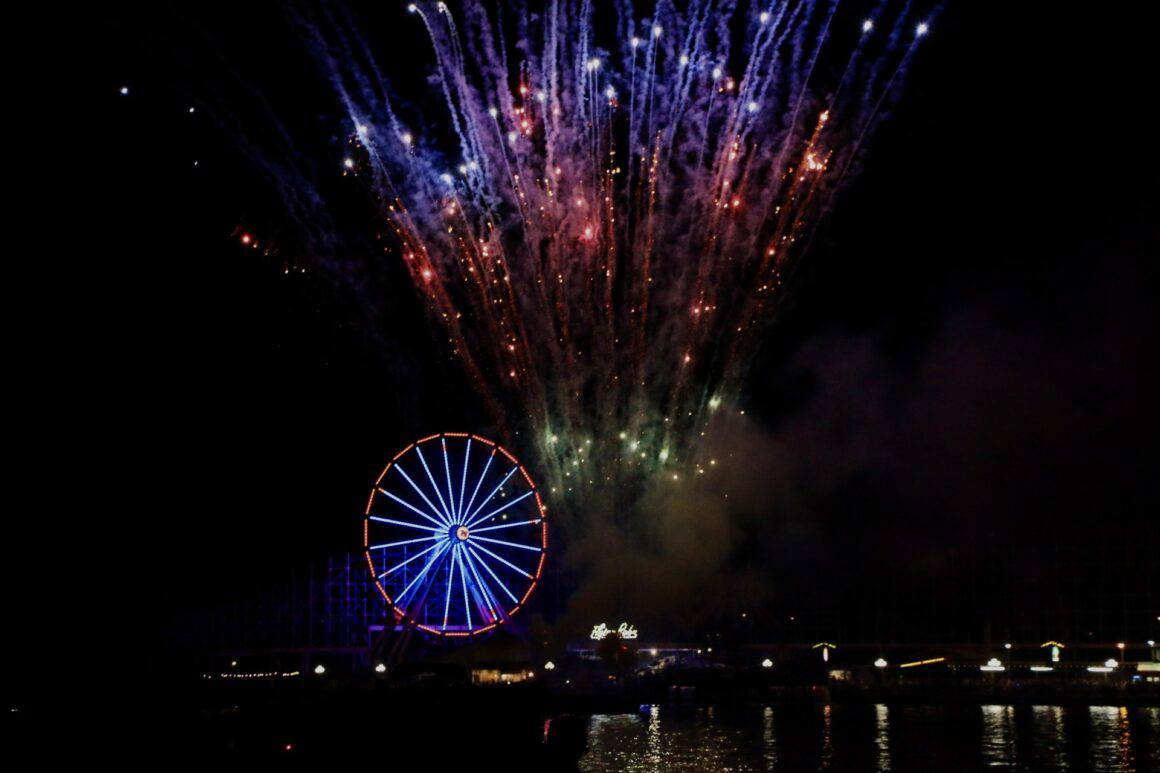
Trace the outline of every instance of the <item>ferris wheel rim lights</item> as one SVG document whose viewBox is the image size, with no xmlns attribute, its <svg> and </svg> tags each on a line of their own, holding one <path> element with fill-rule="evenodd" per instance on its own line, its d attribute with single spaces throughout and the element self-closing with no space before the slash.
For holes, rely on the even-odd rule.
<svg viewBox="0 0 1160 773">
<path fill-rule="evenodd" d="M 374 482 L 364 514 L 364 555 L 376 589 L 390 607 L 396 624 L 407 624 L 439 637 L 474 637 L 502 626 L 525 605 L 541 579 L 548 548 L 546 509 L 536 486 L 524 465 L 502 445 L 474 433 L 442 432 L 418 439 L 393 456 Z M 481 463 L 472 458 L 473 444 L 481 444 L 486 458 Z M 533 566 L 527 562 L 528 553 L 539 554 Z M 384 541 L 376 538 L 381 532 L 394 536 Z M 507 487 L 514 487 L 518 496 L 508 496 Z M 504 534 L 482 535 L 502 529 Z"/>
</svg>

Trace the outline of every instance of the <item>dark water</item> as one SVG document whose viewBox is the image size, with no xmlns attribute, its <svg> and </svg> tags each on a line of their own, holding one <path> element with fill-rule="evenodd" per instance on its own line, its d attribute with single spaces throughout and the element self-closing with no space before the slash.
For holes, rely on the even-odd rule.
<svg viewBox="0 0 1160 773">
<path fill-rule="evenodd" d="M 580 763 L 581 771 L 668 771 L 841 770 L 922 771 L 963 770 L 1031 770 L 1124 771 L 1151 770 L 1160 765 L 1160 708 L 1025 706 L 889 706 L 883 704 L 835 706 L 756 706 L 728 709 L 643 706 L 638 714 L 592 716 L 588 728 L 588 751 Z"/>
</svg>

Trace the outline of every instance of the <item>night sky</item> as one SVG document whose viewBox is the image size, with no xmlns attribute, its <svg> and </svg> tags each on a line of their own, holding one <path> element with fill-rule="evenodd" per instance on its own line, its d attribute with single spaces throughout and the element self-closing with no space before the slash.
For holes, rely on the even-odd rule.
<svg viewBox="0 0 1160 773">
<path fill-rule="evenodd" d="M 1142 104 L 1153 68 L 1129 61 L 1116 19 L 1013 16 L 951 1 L 917 59 L 900 105 L 875 140 L 864 172 L 841 198 L 751 374 L 744 398 L 753 452 L 740 472 L 769 504 L 738 526 L 753 536 L 732 560 L 750 581 L 771 588 L 757 619 L 770 635 L 794 635 L 786 619 L 802 620 L 802 635 L 838 628 L 849 638 L 980 638 L 987 618 L 998 635 L 1142 637 L 1160 610 L 1154 388 L 1146 373 L 1155 349 L 1156 172 L 1153 128 Z M 385 274 L 373 303 L 328 279 L 279 232 L 278 199 L 223 127 L 223 107 L 245 115 L 260 98 L 300 134 L 315 164 L 339 170 L 345 138 L 340 114 L 282 8 L 188 6 L 108 14 L 101 35 L 105 44 L 86 74 L 92 134 L 83 139 L 97 221 L 88 250 L 59 256 L 53 269 L 87 283 L 72 336 L 74 384 L 53 397 L 90 408 L 67 431 L 105 438 L 91 453 L 112 465 L 101 477 L 106 521 L 93 531 L 101 579 L 66 584 L 104 618 L 154 632 L 206 607 L 252 594 L 308 562 L 358 548 L 363 498 L 384 460 L 419 433 L 487 425 L 453 364 L 441 358 L 405 277 Z M 428 51 L 391 3 L 357 11 L 384 62 L 427 65 Z M 243 231 L 274 247 L 271 255 L 239 243 Z"/>
</svg>

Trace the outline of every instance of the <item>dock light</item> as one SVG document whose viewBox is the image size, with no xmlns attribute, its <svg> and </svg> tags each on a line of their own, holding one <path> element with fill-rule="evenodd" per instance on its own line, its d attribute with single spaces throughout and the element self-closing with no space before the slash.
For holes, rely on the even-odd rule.
<svg viewBox="0 0 1160 773">
<path fill-rule="evenodd" d="M 327 670 L 323 664 L 319 664 L 315 666 L 314 671 L 315 674 L 320 675 L 324 674 Z"/>
<path fill-rule="evenodd" d="M 556 667 L 553 661 L 547 661 L 544 665 L 544 670 L 549 671 L 553 671 Z"/>
<path fill-rule="evenodd" d="M 1106 674 L 1111 672 L 1112 668 L 1105 666 L 1089 666 L 1086 670 L 1092 673 L 1102 673 Z"/>
<path fill-rule="evenodd" d="M 1053 672 L 1053 667 L 1049 666 L 1031 666 L 1030 669 L 1033 672 Z"/>
<path fill-rule="evenodd" d="M 237 661 L 235 660 L 231 660 L 230 662 L 230 666 L 232 667 L 236 667 L 237 665 Z"/>
<path fill-rule="evenodd" d="M 770 668 L 773 666 L 773 662 L 770 658 L 765 658 L 761 663 L 762 668 Z"/>
<path fill-rule="evenodd" d="M 1006 650 L 1011 650 L 1012 646 L 1012 644 L 1008 642 L 1003 645 Z"/>
<path fill-rule="evenodd" d="M 1118 666 L 1117 660 L 1113 659 L 1108 659 L 1104 664 L 1105 668 L 1114 669 Z"/>
<path fill-rule="evenodd" d="M 986 672 L 1000 672 L 1005 671 L 1005 667 L 998 658 L 990 658 L 986 665 L 980 666 L 980 670 Z"/>
<path fill-rule="evenodd" d="M 874 666 L 880 669 L 887 667 L 888 663 L 884 658 L 880 657 L 874 661 Z"/>
<path fill-rule="evenodd" d="M 386 672 L 386 665 L 380 662 L 374 668 L 375 672 L 381 674 Z"/>
</svg>

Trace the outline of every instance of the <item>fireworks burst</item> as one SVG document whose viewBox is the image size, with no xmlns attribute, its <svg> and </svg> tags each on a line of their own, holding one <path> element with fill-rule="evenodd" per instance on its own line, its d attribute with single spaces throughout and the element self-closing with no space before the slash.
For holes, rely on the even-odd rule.
<svg viewBox="0 0 1160 773">
<path fill-rule="evenodd" d="M 550 0 L 534 12 L 519 2 L 495 10 L 470 0 L 455 11 L 442 2 L 409 5 L 409 19 L 431 41 L 433 72 L 429 80 L 445 111 L 436 133 L 404 118 L 355 26 L 326 14 L 326 22 L 306 24 L 328 77 L 350 114 L 349 152 L 338 160 L 342 173 L 362 182 L 381 210 L 415 286 L 502 432 L 532 440 L 555 503 L 576 504 L 586 497 L 608 497 L 603 506 L 620 510 L 652 480 L 677 480 L 705 469 L 696 447 L 714 413 L 732 404 L 764 327 L 837 189 L 855 167 L 864 142 L 896 91 L 931 20 L 878 3 L 867 17 L 847 18 L 832 0 L 782 0 L 741 13 L 728 0 L 690 0 L 684 12 L 660 1 L 651 18 L 638 19 L 629 0 L 618 0 L 607 20 L 590 0 Z"/>
</svg>

